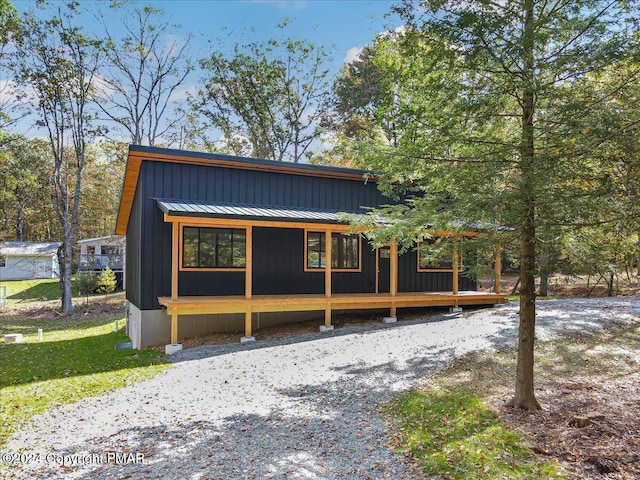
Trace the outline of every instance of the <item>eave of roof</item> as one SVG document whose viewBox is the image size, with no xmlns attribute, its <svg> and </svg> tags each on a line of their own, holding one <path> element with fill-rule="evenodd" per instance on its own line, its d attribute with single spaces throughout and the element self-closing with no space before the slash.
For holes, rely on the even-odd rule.
<svg viewBox="0 0 640 480">
<path fill-rule="evenodd" d="M 196 165 L 213 166 L 247 170 L 276 172 L 295 175 L 314 176 L 328 178 L 335 178 L 362 181 L 369 181 L 376 182 L 377 178 L 369 172 L 361 170 L 324 166 L 279 162 L 268 160 L 207 153 L 186 151 L 134 145 L 130 145 L 119 209 L 116 222 L 115 235 L 126 235 L 127 226 L 137 186 L 140 169 L 142 161 L 181 163 Z"/>
</svg>

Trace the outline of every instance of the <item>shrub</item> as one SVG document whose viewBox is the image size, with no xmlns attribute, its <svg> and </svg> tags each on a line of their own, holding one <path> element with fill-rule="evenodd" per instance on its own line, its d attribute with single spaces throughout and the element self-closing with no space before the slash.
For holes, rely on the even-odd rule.
<svg viewBox="0 0 640 480">
<path fill-rule="evenodd" d="M 100 293 L 108 294 L 114 292 L 116 288 L 117 282 L 116 276 L 114 272 L 107 266 L 100 274 L 97 281 L 98 289 Z"/>
</svg>

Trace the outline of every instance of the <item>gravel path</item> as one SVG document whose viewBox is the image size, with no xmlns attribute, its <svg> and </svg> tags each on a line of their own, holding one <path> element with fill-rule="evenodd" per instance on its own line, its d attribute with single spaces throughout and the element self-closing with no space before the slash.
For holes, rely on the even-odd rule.
<svg viewBox="0 0 640 480">
<path fill-rule="evenodd" d="M 31 462 L 16 464 L 0 473 L 8 478 L 135 479 L 323 479 L 416 478 L 401 459 L 386 448 L 386 425 L 378 409 L 397 392 L 419 385 L 425 375 L 436 370 L 453 357 L 472 351 L 514 345 L 517 335 L 517 303 L 497 308 L 438 315 L 427 319 L 339 329 L 331 333 L 317 333 L 241 345 L 201 346 L 172 355 L 172 368 L 144 382 L 42 414 L 16 433 L 2 452 L 23 452 Z M 640 297 L 547 301 L 538 303 L 538 338 L 547 339 L 568 331 L 596 330 L 614 323 L 637 321 L 640 317 Z"/>
</svg>

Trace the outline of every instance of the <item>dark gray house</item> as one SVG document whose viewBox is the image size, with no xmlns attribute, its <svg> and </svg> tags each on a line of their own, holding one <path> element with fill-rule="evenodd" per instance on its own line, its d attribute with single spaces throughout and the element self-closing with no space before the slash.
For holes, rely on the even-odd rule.
<svg viewBox="0 0 640 480">
<path fill-rule="evenodd" d="M 505 301 L 505 295 L 476 292 L 476 283 L 459 272 L 459 259 L 435 265 L 427 264 L 420 253 L 427 244 L 400 256 L 396 244 L 373 248 L 340 217 L 339 212 L 364 212 L 366 207 L 390 203 L 377 188 L 376 179 L 359 170 L 278 162 L 256 159 L 137 146 L 131 145 L 115 234 L 126 235 L 126 281 L 129 306 L 129 332 L 135 349 L 170 341 L 167 352 L 179 349 L 180 338 L 218 331 L 244 331 L 243 341 L 251 340 L 253 329 L 301 318 L 284 312 L 324 312 L 324 329 L 331 329 L 331 312 L 337 310 L 388 309 L 392 318 L 401 307 L 493 304 Z"/>
</svg>

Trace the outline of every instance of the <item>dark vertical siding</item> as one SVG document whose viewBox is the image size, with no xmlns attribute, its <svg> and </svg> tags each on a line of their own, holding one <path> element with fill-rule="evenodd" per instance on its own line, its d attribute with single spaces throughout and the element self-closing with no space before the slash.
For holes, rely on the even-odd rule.
<svg viewBox="0 0 640 480">
<path fill-rule="evenodd" d="M 179 295 L 193 296 L 204 295 L 244 295 L 245 291 L 245 271 L 231 272 L 225 272 L 205 271 L 203 272 L 180 272 L 178 281 L 179 283 Z"/>
<path fill-rule="evenodd" d="M 372 250 L 364 238 L 362 241 L 362 266 L 360 272 L 336 272 L 332 274 L 332 291 L 335 293 L 371 293 L 375 292 L 375 278 L 376 274 L 375 263 L 375 250 Z"/>
<path fill-rule="evenodd" d="M 453 272 L 417 272 L 417 253 L 414 249 L 400 256 L 399 262 L 398 285 L 398 291 L 403 292 L 442 291 L 453 291 Z M 461 290 L 477 290 L 476 281 L 468 278 L 461 272 L 459 275 L 458 288 Z"/>
<path fill-rule="evenodd" d="M 132 206 L 127 228 L 126 243 L 126 296 L 127 300 L 137 307 L 141 307 L 142 301 L 141 283 L 142 279 L 140 259 L 141 260 L 142 237 L 141 222 L 141 200 L 143 197 L 143 189 L 138 185 Z"/>
<path fill-rule="evenodd" d="M 255 228 L 253 230 L 253 291 L 256 295 L 265 294 L 315 294 L 324 292 L 324 272 L 304 272 L 304 231 L 300 229 Z"/>
<path fill-rule="evenodd" d="M 144 161 L 141 166 L 138 189 L 128 227 L 127 254 L 128 271 L 127 276 L 128 298 L 142 309 L 158 309 L 157 297 L 170 295 L 171 281 L 171 225 L 164 222 L 163 217 L 155 202 L 156 198 L 202 201 L 212 201 L 352 211 L 363 211 L 365 206 L 375 206 L 391 202 L 379 192 L 376 184 L 353 180 L 306 176 L 272 172 L 232 169 L 220 167 Z M 255 228 L 254 233 L 254 271 L 253 290 L 255 294 L 320 293 L 324 292 L 324 272 L 304 272 L 304 232 L 299 229 Z M 244 290 L 244 274 L 239 272 L 180 272 L 180 295 L 225 294 L 242 294 Z M 375 254 L 363 240 L 362 272 L 337 272 L 332 275 L 333 291 L 337 293 L 358 292 L 373 292 L 375 288 Z M 447 281 L 447 274 L 416 274 L 415 251 L 401 257 L 399 291 L 451 290 L 451 280 Z"/>
</svg>

